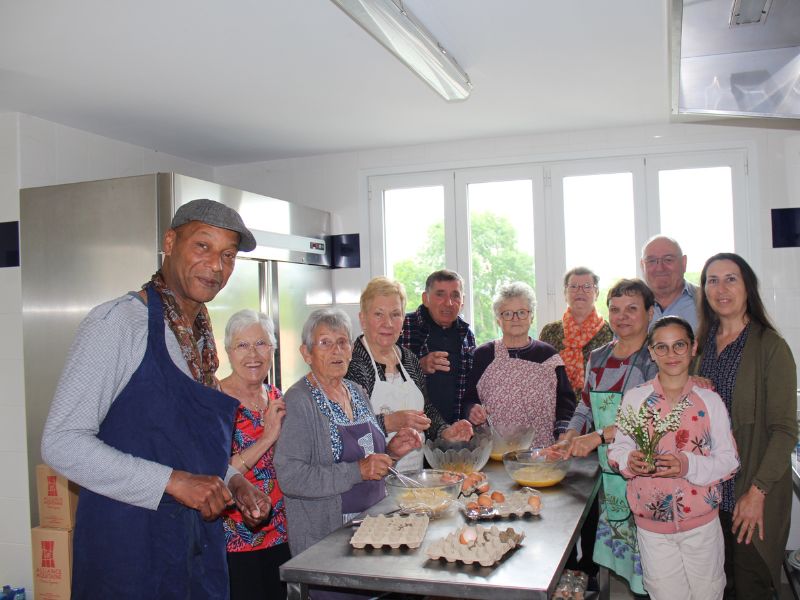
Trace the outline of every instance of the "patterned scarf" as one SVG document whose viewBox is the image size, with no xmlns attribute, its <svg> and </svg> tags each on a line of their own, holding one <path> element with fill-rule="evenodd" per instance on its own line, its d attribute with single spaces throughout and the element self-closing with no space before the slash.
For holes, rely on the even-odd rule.
<svg viewBox="0 0 800 600">
<path fill-rule="evenodd" d="M 584 359 L 582 350 L 588 343 L 603 327 L 604 321 L 594 308 L 593 310 L 579 326 L 575 321 L 569 306 L 562 317 L 564 333 L 564 348 L 560 353 L 565 364 L 568 377 L 573 389 L 582 389 L 584 384 Z"/>
<path fill-rule="evenodd" d="M 172 291 L 167 287 L 160 269 L 152 276 L 151 281 L 143 285 L 142 290 L 151 284 L 162 299 L 164 316 L 181 347 L 182 354 L 192 374 L 193 379 L 202 384 L 219 390 L 219 383 L 215 375 L 217 369 L 219 365 L 210 319 L 206 308 L 203 304 L 194 323 L 203 341 L 201 353 L 198 349 L 198 344 L 195 338 L 192 324 L 183 313 Z"/>
</svg>

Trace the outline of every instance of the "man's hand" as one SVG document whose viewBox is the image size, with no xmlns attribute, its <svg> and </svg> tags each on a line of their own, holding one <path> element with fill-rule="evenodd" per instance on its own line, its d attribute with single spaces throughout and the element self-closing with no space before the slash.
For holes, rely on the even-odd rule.
<svg viewBox="0 0 800 600">
<path fill-rule="evenodd" d="M 443 430 L 441 436 L 448 441 L 466 441 L 470 440 L 473 434 L 473 428 L 470 422 L 466 420 L 459 420 Z"/>
<path fill-rule="evenodd" d="M 416 430 L 409 428 L 402 428 L 397 433 L 387 445 L 387 454 L 395 459 L 401 458 L 413 450 L 421 447 L 420 435 Z"/>
<path fill-rule="evenodd" d="M 443 351 L 434 351 L 429 353 L 420 359 L 420 364 L 423 371 L 426 375 L 430 375 L 437 371 L 450 372 L 450 363 L 448 359 L 448 353 Z"/>
<path fill-rule="evenodd" d="M 431 422 L 429 418 L 425 415 L 424 411 L 412 410 L 402 410 L 384 415 L 384 424 L 387 433 L 400 431 L 402 428 L 407 427 L 420 431 L 426 431 L 430 426 Z"/>
<path fill-rule="evenodd" d="M 206 475 L 196 475 L 183 471 L 173 470 L 164 491 L 173 497 L 177 502 L 200 512 L 204 520 L 211 521 L 217 518 L 221 513 L 232 501 L 231 493 L 219 477 Z"/>
<path fill-rule="evenodd" d="M 473 425 L 478 426 L 483 424 L 487 421 L 488 415 L 482 405 L 478 404 L 474 404 L 470 409 L 468 417 L 469 420 Z"/>
<path fill-rule="evenodd" d="M 253 485 L 242 474 L 235 474 L 229 481 L 228 486 L 233 498 L 234 503 L 242 515 L 244 523 L 248 528 L 253 529 L 258 526 L 261 522 L 268 518 L 271 508 L 271 502 L 269 497 L 264 492 Z"/>
<path fill-rule="evenodd" d="M 362 480 L 381 480 L 388 472 L 388 468 L 392 465 L 393 461 L 387 454 L 372 454 L 359 461 L 359 466 L 361 474 Z"/>
</svg>

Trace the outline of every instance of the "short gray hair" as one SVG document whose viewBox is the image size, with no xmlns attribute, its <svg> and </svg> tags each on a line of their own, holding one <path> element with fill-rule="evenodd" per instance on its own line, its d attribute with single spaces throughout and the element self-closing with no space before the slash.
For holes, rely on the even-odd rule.
<svg viewBox="0 0 800 600">
<path fill-rule="evenodd" d="M 232 340 L 239 332 L 248 327 L 256 324 L 260 325 L 268 339 L 270 344 L 274 347 L 277 345 L 274 330 L 274 325 L 272 319 L 266 314 L 250 309 L 243 309 L 233 314 L 229 319 L 225 328 L 224 342 L 225 348 L 231 348 Z"/>
<path fill-rule="evenodd" d="M 343 331 L 346 333 L 348 340 L 352 340 L 352 332 L 351 321 L 349 317 L 342 309 L 327 307 L 323 308 L 315 309 L 308 317 L 302 329 L 302 342 L 309 353 L 313 351 L 314 343 L 314 332 L 319 326 L 324 325 L 335 331 Z"/>
<path fill-rule="evenodd" d="M 514 298 L 522 297 L 527 301 L 529 310 L 533 313 L 535 311 L 536 301 L 534 290 L 527 284 L 520 281 L 503 284 L 495 296 L 493 303 L 493 311 L 496 317 L 499 317 L 499 309 L 502 304 Z"/>
<path fill-rule="evenodd" d="M 569 279 L 573 276 L 578 276 L 589 275 L 592 277 L 594 285 L 597 286 L 599 283 L 599 276 L 590 269 L 586 267 L 582 266 L 577 266 L 567 271 L 564 276 L 564 288 L 568 287 Z"/>
</svg>

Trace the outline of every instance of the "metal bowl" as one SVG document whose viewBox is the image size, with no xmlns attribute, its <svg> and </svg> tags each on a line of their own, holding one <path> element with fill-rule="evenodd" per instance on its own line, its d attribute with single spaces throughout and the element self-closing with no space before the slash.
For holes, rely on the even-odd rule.
<svg viewBox="0 0 800 600">
<path fill-rule="evenodd" d="M 440 437 L 435 440 L 427 440 L 423 448 L 425 457 L 432 468 L 437 470 L 452 471 L 467 474 L 481 470 L 488 461 L 492 446 L 491 433 L 485 428 L 478 428 L 471 439 L 466 442 L 450 442 Z"/>
<path fill-rule="evenodd" d="M 522 486 L 538 488 L 552 486 L 561 482 L 567 474 L 572 458 L 564 458 L 559 454 L 549 449 L 543 448 L 538 448 L 525 451 L 514 451 L 506 453 L 503 457 L 503 463 L 509 476 Z"/>
<path fill-rule="evenodd" d="M 432 515 L 436 515 L 445 512 L 458 496 L 465 476 L 461 473 L 430 469 L 416 470 L 402 473 L 423 485 L 419 488 L 408 487 L 393 474 L 387 475 L 385 480 L 388 493 L 392 500 L 405 511 L 412 512 L 422 512 Z"/>
</svg>

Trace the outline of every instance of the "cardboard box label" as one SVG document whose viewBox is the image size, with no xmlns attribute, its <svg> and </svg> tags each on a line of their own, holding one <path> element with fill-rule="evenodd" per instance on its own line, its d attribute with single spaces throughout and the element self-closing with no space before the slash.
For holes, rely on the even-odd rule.
<svg viewBox="0 0 800 600">
<path fill-rule="evenodd" d="M 71 592 L 72 544 L 72 531 L 35 527 L 32 531 L 33 568 L 35 597 L 39 600 L 69 600 Z"/>
<path fill-rule="evenodd" d="M 69 481 L 46 465 L 42 464 L 36 467 L 39 514 L 39 522 L 41 526 L 68 530 L 74 528 L 79 489 L 77 485 Z"/>
</svg>

